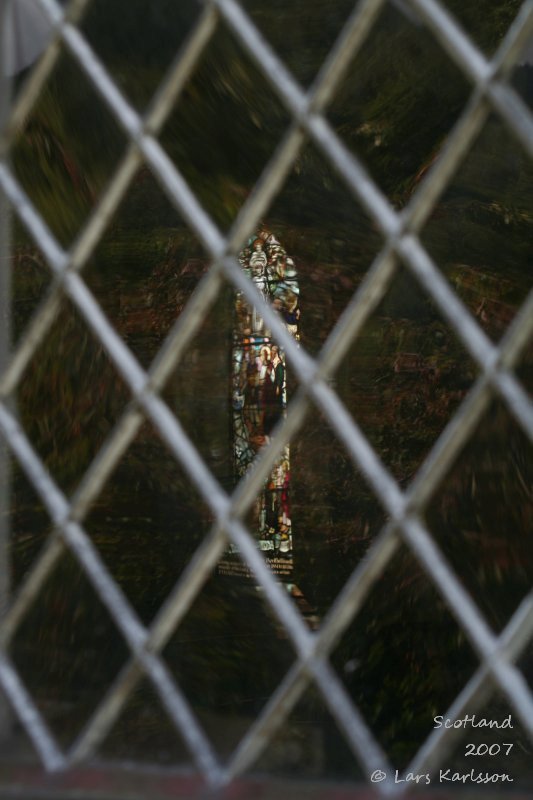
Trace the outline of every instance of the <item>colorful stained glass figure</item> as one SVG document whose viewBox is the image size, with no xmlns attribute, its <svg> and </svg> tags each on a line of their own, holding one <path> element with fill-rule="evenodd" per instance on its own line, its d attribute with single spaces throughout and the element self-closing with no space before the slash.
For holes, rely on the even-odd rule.
<svg viewBox="0 0 533 800">
<path fill-rule="evenodd" d="M 236 481 L 244 476 L 260 448 L 269 442 L 273 429 L 286 414 L 287 392 L 285 353 L 275 342 L 258 309 L 251 306 L 241 292 L 237 292 L 235 299 L 231 382 L 232 402 L 234 470 Z M 264 298 L 281 316 L 291 334 L 298 341 L 300 316 L 298 280 L 294 263 L 275 236 L 262 228 L 240 253 L 239 260 L 244 271 L 255 284 Z M 256 501 L 253 526 L 253 530 L 272 570 L 281 578 L 290 579 L 292 572 L 292 526 L 290 504 L 290 446 L 286 444 Z M 243 566 L 223 560 L 221 567 L 222 574 L 236 574 Z"/>
</svg>

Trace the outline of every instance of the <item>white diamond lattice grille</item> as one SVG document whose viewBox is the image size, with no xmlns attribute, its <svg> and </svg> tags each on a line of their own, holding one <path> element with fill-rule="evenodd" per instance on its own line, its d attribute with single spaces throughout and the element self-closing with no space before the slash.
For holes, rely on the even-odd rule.
<svg viewBox="0 0 533 800">
<path fill-rule="evenodd" d="M 445 600 L 479 656 L 479 669 L 446 713 L 451 718 L 480 705 L 495 688 L 501 691 L 533 741 L 533 694 L 514 663 L 533 634 L 533 594 L 524 600 L 501 635 L 495 636 L 439 550 L 422 519 L 422 513 L 494 395 L 500 397 L 530 439 L 533 435 L 533 408 L 513 369 L 533 329 L 533 295 L 529 296 L 497 347 L 490 341 L 450 287 L 420 241 L 420 232 L 490 113 L 496 113 L 529 156 L 533 158 L 533 116 L 506 79 L 533 28 L 533 2 L 527 0 L 491 61 L 486 59 L 437 0 L 405 0 L 472 84 L 471 96 L 439 157 L 404 210 L 396 212 L 357 158 L 346 149 L 323 114 L 352 57 L 364 44 L 386 0 L 359 0 L 310 90 L 304 92 L 236 0 L 207 0 L 194 29 L 159 88 L 146 115 L 140 116 L 125 98 L 77 27 L 89 0 L 73 0 L 64 11 L 54 0 L 37 0 L 54 25 L 54 37 L 13 106 L 3 133 L 0 189 L 45 256 L 54 278 L 53 286 L 0 375 L 0 432 L 49 512 L 56 530 L 0 622 L 0 684 L 48 770 L 62 769 L 94 755 L 140 677 L 147 676 L 188 746 L 199 771 L 212 786 L 225 785 L 251 764 L 313 680 L 366 774 L 389 767 L 386 757 L 329 663 L 328 655 L 402 542 L 407 544 Z M 477 381 L 433 447 L 407 492 L 401 490 L 327 381 L 390 286 L 401 259 L 434 302 L 481 371 Z M 319 632 L 310 632 L 268 569 L 242 519 L 284 445 L 297 430 L 310 403 L 324 414 L 385 509 L 388 521 L 338 597 Z M 316 360 L 299 348 L 240 268 L 235 255 L 273 200 L 307 138 L 316 145 L 381 232 L 386 242 Z M 286 355 L 301 387 L 289 405 L 287 417 L 247 479 L 229 496 L 218 483 L 159 394 L 210 308 L 224 279 L 228 279 L 258 308 Z M 227 764 L 222 765 L 160 654 L 229 542 L 236 544 L 298 655 L 293 666 Z M 269 81 L 293 120 L 227 235 L 217 228 L 157 139 L 164 122 L 218 25 L 226 25 Z M 145 628 L 109 573 L 83 527 L 83 518 L 146 417 L 152 422 L 213 513 L 216 522 L 150 628 Z M 210 255 L 211 265 L 147 372 L 111 326 L 81 274 L 140 164 L 146 163 Z M 9 658 L 9 642 L 65 548 L 76 557 L 131 650 L 131 658 L 68 753 L 61 751 Z M 68 252 L 60 246 L 11 172 L 8 157 L 17 129 L 33 106 L 62 49 L 66 48 L 98 91 L 130 142 L 99 204 Z M 73 498 L 68 500 L 46 471 L 8 403 L 26 367 L 53 321 L 63 294 L 73 302 L 111 358 L 134 398 L 83 478 Z M 443 762 L 450 731 L 434 730 L 408 769 L 419 773 Z M 386 781 L 378 786 L 384 796 L 401 790 Z"/>
</svg>

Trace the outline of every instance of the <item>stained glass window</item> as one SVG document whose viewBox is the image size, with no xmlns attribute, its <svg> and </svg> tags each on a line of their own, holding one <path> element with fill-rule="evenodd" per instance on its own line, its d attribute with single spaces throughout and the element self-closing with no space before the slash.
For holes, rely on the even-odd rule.
<svg viewBox="0 0 533 800">
<path fill-rule="evenodd" d="M 244 476 L 259 449 L 268 442 L 275 426 L 285 416 L 287 401 L 287 374 L 284 352 L 275 342 L 268 327 L 257 310 L 249 304 L 241 292 L 237 292 L 234 303 L 231 386 L 233 459 L 236 481 Z M 242 268 L 255 284 L 264 298 L 281 316 L 291 334 L 298 341 L 300 320 L 299 289 L 294 262 L 274 235 L 263 228 L 251 238 L 239 257 Z M 290 500 L 291 469 L 290 464 L 290 447 L 288 443 L 274 465 L 256 501 L 252 528 L 272 570 L 282 579 L 290 579 L 292 572 L 292 526 Z M 222 574 L 238 574 L 241 568 L 237 555 L 229 552 L 220 567 Z"/>
</svg>

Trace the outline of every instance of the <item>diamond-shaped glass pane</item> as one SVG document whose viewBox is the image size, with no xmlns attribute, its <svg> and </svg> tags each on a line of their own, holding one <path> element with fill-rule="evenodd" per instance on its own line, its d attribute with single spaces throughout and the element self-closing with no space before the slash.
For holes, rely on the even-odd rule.
<svg viewBox="0 0 533 800">
<path fill-rule="evenodd" d="M 280 622 L 273 618 L 261 592 L 253 581 L 243 582 L 238 576 L 228 577 L 216 571 L 194 602 L 189 613 L 163 651 L 164 657 L 192 705 L 217 751 L 225 758 L 229 757 L 280 682 L 294 660 L 294 651 Z"/>
<path fill-rule="evenodd" d="M 324 700 L 315 686 L 311 685 L 307 688 L 302 697 L 285 720 L 274 733 L 270 742 L 254 764 L 250 766 L 250 771 L 275 776 L 298 777 L 310 783 L 321 780 L 347 781 L 361 783 L 365 781 L 365 771 L 361 766 L 347 743 L 342 731 L 330 712 Z M 342 784 L 333 790 L 341 788 Z"/>
<path fill-rule="evenodd" d="M 136 107 L 143 110 L 149 102 L 179 49 L 183 46 L 200 13 L 200 5 L 192 0 L 182 0 L 177 4 L 170 0 L 158 0 L 154 3 L 149 0 L 120 0 L 111 4 L 101 0 L 92 0 L 81 24 L 81 29 L 119 87 Z"/>
<path fill-rule="evenodd" d="M 231 399 L 230 388 L 232 308 L 233 292 L 227 285 L 221 288 L 215 301 L 186 347 L 179 363 L 172 372 L 162 393 L 163 398 L 182 425 L 210 469 L 225 486 L 232 486 L 232 450 L 230 426 Z M 183 295 L 189 290 L 207 268 L 206 261 L 189 259 L 182 268 L 181 281 Z M 186 274 L 190 268 L 192 274 Z"/>
<path fill-rule="evenodd" d="M 267 6 L 258 0 L 245 0 L 241 4 L 249 14 L 252 20 L 273 47 L 297 80 L 306 87 L 313 80 L 329 52 L 354 6 L 353 0 L 339 0 L 331 4 L 326 15 L 321 0 L 312 0 L 306 4 L 304 15 L 299 4 L 275 0 Z"/>
<path fill-rule="evenodd" d="M 460 71 L 429 35 L 392 5 L 388 3 L 360 52 L 356 56 L 338 90 L 328 111 L 328 117 L 336 131 L 349 148 L 365 162 L 377 183 L 397 207 L 402 207 L 410 196 L 420 175 L 435 158 L 446 136 L 459 116 L 468 96 L 469 87 Z"/>
<path fill-rule="evenodd" d="M 157 693 L 147 679 L 143 679 L 135 688 L 126 702 L 124 709 L 120 717 L 99 748 L 99 753 L 107 760 L 123 762 L 134 760 L 138 763 L 150 764 L 162 766 L 190 763 L 190 754 L 181 737 L 165 711 Z"/>
<path fill-rule="evenodd" d="M 502 630 L 519 603 L 529 591 L 533 580 L 533 541 L 531 528 L 532 510 L 530 489 L 532 482 L 530 445 L 522 430 L 501 403 L 493 402 L 483 416 L 475 433 L 431 502 L 428 514 L 428 524 L 445 554 L 495 630 Z"/>
<path fill-rule="evenodd" d="M 93 504 L 86 521 L 86 529 L 112 575 L 144 623 L 149 624 L 167 599 L 178 579 L 212 526 L 212 515 L 196 489 L 165 446 L 151 425 L 144 423 Z"/>
<path fill-rule="evenodd" d="M 400 483 L 405 486 L 413 479 L 417 471 L 473 384 L 476 373 L 475 365 L 436 309 L 434 304 L 410 273 L 401 267 L 384 298 L 348 352 L 336 374 L 337 391 L 354 418 L 361 426 L 378 454 Z"/>
<path fill-rule="evenodd" d="M 383 509 L 361 473 L 354 465 L 344 445 L 316 409 L 311 408 L 301 429 L 292 441 L 293 469 L 292 510 L 294 533 L 294 577 L 308 603 L 315 609 L 316 622 L 322 619 L 353 571 L 365 555 L 386 519 Z"/>
<path fill-rule="evenodd" d="M 113 216 L 84 271 L 84 278 L 119 334 L 145 368 L 150 366 L 165 337 L 185 306 L 195 287 L 208 268 L 209 260 L 198 239 L 186 225 L 148 167 L 143 166 L 135 174 L 117 210 Z"/>
<path fill-rule="evenodd" d="M 192 186 L 198 198 L 219 225 L 225 228 L 231 223 L 275 149 L 288 124 L 288 115 L 266 80 L 225 27 L 219 26 L 209 48 L 186 85 L 182 95 L 164 127 L 161 139 L 162 145 Z"/>
<path fill-rule="evenodd" d="M 70 302 L 64 301 L 61 310 L 44 340 L 37 349 L 26 370 L 18 388 L 18 413 L 24 428 L 45 465 L 63 488 L 73 489 L 107 437 L 129 398 L 129 393 L 104 350 Z"/>
<path fill-rule="evenodd" d="M 478 662 L 464 635 L 441 598 L 411 554 L 402 547 L 371 592 L 361 611 L 347 629 L 334 651 L 332 661 L 353 699 L 395 767 L 401 769 L 406 767 L 433 728 L 433 718 L 449 706 L 474 672 Z"/>
<path fill-rule="evenodd" d="M 531 228 L 533 219 L 533 167 L 517 141 L 500 120 L 491 118 L 474 144 L 422 232 L 422 241 L 447 277 L 456 292 L 484 331 L 494 340 L 500 340 L 530 289 Z"/>
<path fill-rule="evenodd" d="M 62 745 L 72 742 L 126 659 L 128 651 L 123 639 L 76 560 L 69 554 L 65 553 L 41 590 L 38 601 L 32 605 L 13 639 L 11 653 L 14 663 L 43 716 Z"/>
<path fill-rule="evenodd" d="M 111 171 L 124 147 L 125 137 L 115 117 L 105 104 L 87 76 L 71 55 L 64 53 L 60 59 L 17 136 L 11 151 L 14 171 L 26 193 L 58 240 L 65 246 L 70 245 L 101 196 Z"/>
</svg>

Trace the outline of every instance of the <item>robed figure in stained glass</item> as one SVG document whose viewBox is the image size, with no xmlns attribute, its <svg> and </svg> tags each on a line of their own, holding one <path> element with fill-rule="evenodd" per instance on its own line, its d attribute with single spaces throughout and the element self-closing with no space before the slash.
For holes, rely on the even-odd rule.
<svg viewBox="0 0 533 800">
<path fill-rule="evenodd" d="M 275 342 L 258 309 L 251 306 L 241 292 L 236 292 L 232 352 L 232 386 L 233 454 L 235 476 L 237 480 L 245 474 L 260 447 L 268 443 L 274 427 L 285 416 L 287 400 L 285 353 Z M 299 290 L 294 263 L 276 238 L 267 230 L 260 230 L 240 253 L 239 258 L 242 268 L 254 283 L 263 297 L 281 316 L 291 334 L 299 340 Z M 292 527 L 290 511 L 290 448 L 287 443 L 275 464 L 256 502 L 252 532 L 256 535 L 260 547 L 274 572 L 289 579 L 292 571 Z"/>
</svg>

